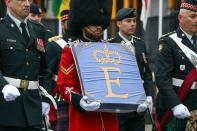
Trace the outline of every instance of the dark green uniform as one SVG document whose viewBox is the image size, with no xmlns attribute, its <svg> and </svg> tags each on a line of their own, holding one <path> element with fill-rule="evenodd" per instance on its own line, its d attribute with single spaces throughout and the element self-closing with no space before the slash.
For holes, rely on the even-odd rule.
<svg viewBox="0 0 197 131">
<path fill-rule="evenodd" d="M 54 98 L 55 98 L 58 105 L 63 105 L 61 104 L 65 105 L 65 101 L 63 101 L 59 95 L 58 91 L 57 90 L 56 84 L 57 78 L 58 68 L 60 61 L 62 50 L 63 49 L 57 42 L 56 44 L 56 40 L 62 39 L 66 41 L 64 42 L 68 42 L 68 39 L 65 35 L 63 38 L 59 37 L 58 39 L 55 35 L 55 37 L 50 38 L 48 43 L 46 45 L 46 55 L 47 53 L 46 58 L 47 64 L 49 68 L 53 75 L 53 82 L 52 80 L 53 87 L 56 89 L 52 89 L 52 92 L 57 92 L 55 93 L 54 94 Z M 65 46 L 68 46 L 68 44 L 65 44 Z M 55 38 L 54 39 L 54 40 L 51 39 Z"/>
<path fill-rule="evenodd" d="M 133 42 L 135 49 L 135 53 L 141 77 L 144 83 L 143 83 L 146 95 L 148 96 L 152 96 L 152 86 L 153 88 L 152 76 L 150 68 L 149 68 L 147 56 L 145 43 L 139 38 L 132 36 L 133 38 Z M 130 113 L 119 114 L 118 116 L 119 118 L 118 123 L 119 121 L 119 130 L 122 131 L 132 130 L 133 131 L 141 131 L 145 130 L 145 119 L 144 114 L 142 115 L 140 115 L 136 112 L 132 112 Z M 113 39 L 109 40 L 109 42 L 116 43 L 120 43 L 124 40 L 119 36 L 121 35 L 117 34 L 116 35 Z"/>
<path fill-rule="evenodd" d="M 44 44 L 45 46 L 46 44 L 47 43 L 49 38 L 55 35 L 50 31 L 51 30 L 45 29 L 47 28 L 43 25 L 39 23 L 32 21 L 30 22 L 32 23 L 34 27 L 34 31 L 35 31 L 37 36 L 38 36 L 37 40 L 38 40 L 42 39 Z"/>
<path fill-rule="evenodd" d="M 37 42 L 37 37 L 36 33 L 34 29 L 35 25 L 28 21 L 27 22 L 28 29 L 30 37 L 29 38 L 29 43 L 26 43 L 21 33 L 16 25 L 12 19 L 8 15 L 2 20 L 0 22 L 0 80 L 0 92 L 3 88 L 8 82 L 4 78 L 4 76 L 14 78 L 31 81 L 39 81 L 40 85 L 49 91 L 50 89 L 50 83 L 48 79 L 49 77 L 47 67 L 45 63 L 45 59 L 43 49 Z M 16 126 L 20 127 L 33 126 L 37 126 L 42 124 L 42 113 L 41 104 L 42 100 L 40 95 L 37 89 L 31 90 L 26 90 L 19 88 L 18 89 L 21 95 L 13 101 L 6 102 L 3 97 L 3 94 L 1 94 L 0 101 L 0 126 Z"/>
<path fill-rule="evenodd" d="M 65 101 L 60 95 L 56 82 L 57 82 L 57 77 L 60 60 L 63 48 L 66 46 L 70 46 L 68 44 L 68 42 L 71 42 L 71 38 L 68 37 L 68 35 L 64 34 L 63 39 L 62 36 L 55 36 L 49 39 L 49 43 L 46 44 L 46 58 L 47 64 L 49 68 L 53 75 L 52 85 L 53 85 L 52 91 L 52 95 L 56 101 L 58 108 L 56 112 L 55 111 L 52 107 L 50 110 L 49 115 L 49 119 L 51 123 L 51 129 L 58 131 L 63 131 L 61 130 L 67 131 L 68 129 L 68 105 Z M 65 42 L 57 42 L 60 40 L 61 40 Z"/>
<path fill-rule="evenodd" d="M 156 68 L 156 81 L 159 91 L 157 98 L 156 105 L 158 112 L 159 110 L 160 117 L 162 117 L 163 112 L 169 109 L 169 110 L 175 106 L 179 104 L 181 104 L 178 97 L 177 97 L 176 93 L 179 88 L 178 86 L 173 86 L 172 79 L 173 78 L 181 80 L 184 80 L 186 76 L 189 72 L 193 66 L 192 64 L 183 52 L 173 40 L 173 39 L 168 36 L 173 33 L 177 33 L 177 36 L 182 39 L 182 43 L 186 46 L 192 50 L 197 53 L 197 50 L 195 50 L 192 44 L 179 27 L 176 31 L 166 35 L 160 38 L 159 43 L 159 51 L 157 55 Z M 190 89 L 190 90 L 183 103 L 190 111 L 196 109 L 197 109 L 197 89 Z M 172 128 L 176 131 L 181 131 L 185 130 L 185 128 L 186 120 L 175 119 L 176 123 L 174 128 Z"/>
</svg>

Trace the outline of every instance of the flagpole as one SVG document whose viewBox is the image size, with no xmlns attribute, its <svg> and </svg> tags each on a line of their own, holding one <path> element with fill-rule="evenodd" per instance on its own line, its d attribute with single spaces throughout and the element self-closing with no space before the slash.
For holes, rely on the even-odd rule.
<svg viewBox="0 0 197 131">
<path fill-rule="evenodd" d="M 106 40 L 108 39 L 108 30 L 106 28 L 103 33 L 103 39 Z"/>
<path fill-rule="evenodd" d="M 158 40 L 162 35 L 162 31 L 163 17 L 163 0 L 159 0 L 159 18 L 158 31 Z"/>
<path fill-rule="evenodd" d="M 58 35 L 62 35 L 62 28 L 61 19 L 59 17 L 58 22 L 58 28 L 59 26 L 58 31 Z"/>
</svg>

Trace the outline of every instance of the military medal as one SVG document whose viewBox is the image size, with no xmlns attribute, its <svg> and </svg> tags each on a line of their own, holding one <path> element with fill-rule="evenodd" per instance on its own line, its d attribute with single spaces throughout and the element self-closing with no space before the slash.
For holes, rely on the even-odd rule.
<svg viewBox="0 0 197 131">
<path fill-rule="evenodd" d="M 45 52 L 44 43 L 43 39 L 37 38 L 37 49 L 42 52 Z"/>
</svg>

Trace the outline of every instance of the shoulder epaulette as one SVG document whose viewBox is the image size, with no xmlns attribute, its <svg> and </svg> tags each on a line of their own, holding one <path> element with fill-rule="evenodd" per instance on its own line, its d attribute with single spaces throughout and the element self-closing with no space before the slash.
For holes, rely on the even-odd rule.
<svg viewBox="0 0 197 131">
<path fill-rule="evenodd" d="M 144 40 L 141 38 L 134 36 L 133 35 L 133 39 L 137 41 L 140 41 L 144 43 Z"/>
<path fill-rule="evenodd" d="M 134 36 L 133 35 L 134 38 L 142 41 L 144 40 L 138 37 Z"/>
<path fill-rule="evenodd" d="M 48 39 L 49 42 L 55 41 L 60 39 L 64 37 L 61 35 L 57 35 L 59 36 L 54 36 Z"/>
<path fill-rule="evenodd" d="M 111 38 L 104 40 L 106 42 L 112 41 L 115 37 L 111 37 Z"/>
<path fill-rule="evenodd" d="M 44 27 L 42 24 L 32 20 L 30 20 L 28 21 L 36 25 Z"/>
<path fill-rule="evenodd" d="M 170 35 L 176 32 L 174 31 L 167 33 L 161 36 L 162 37 L 160 38 L 165 37 Z"/>
</svg>

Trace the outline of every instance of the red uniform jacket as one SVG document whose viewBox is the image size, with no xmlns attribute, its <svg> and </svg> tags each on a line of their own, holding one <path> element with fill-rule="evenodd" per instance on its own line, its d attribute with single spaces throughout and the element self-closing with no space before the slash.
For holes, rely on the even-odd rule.
<svg viewBox="0 0 197 131">
<path fill-rule="evenodd" d="M 58 83 L 58 88 L 62 97 L 69 103 L 69 131 L 118 131 L 118 129 L 117 114 L 113 113 L 93 112 L 80 111 L 76 109 L 74 105 L 78 104 L 79 106 L 79 101 L 74 103 L 72 99 L 77 95 L 77 96 L 81 95 L 81 90 L 80 83 L 75 65 L 71 50 L 70 48 L 65 47 L 63 50 L 59 67 L 57 85 Z"/>
</svg>

